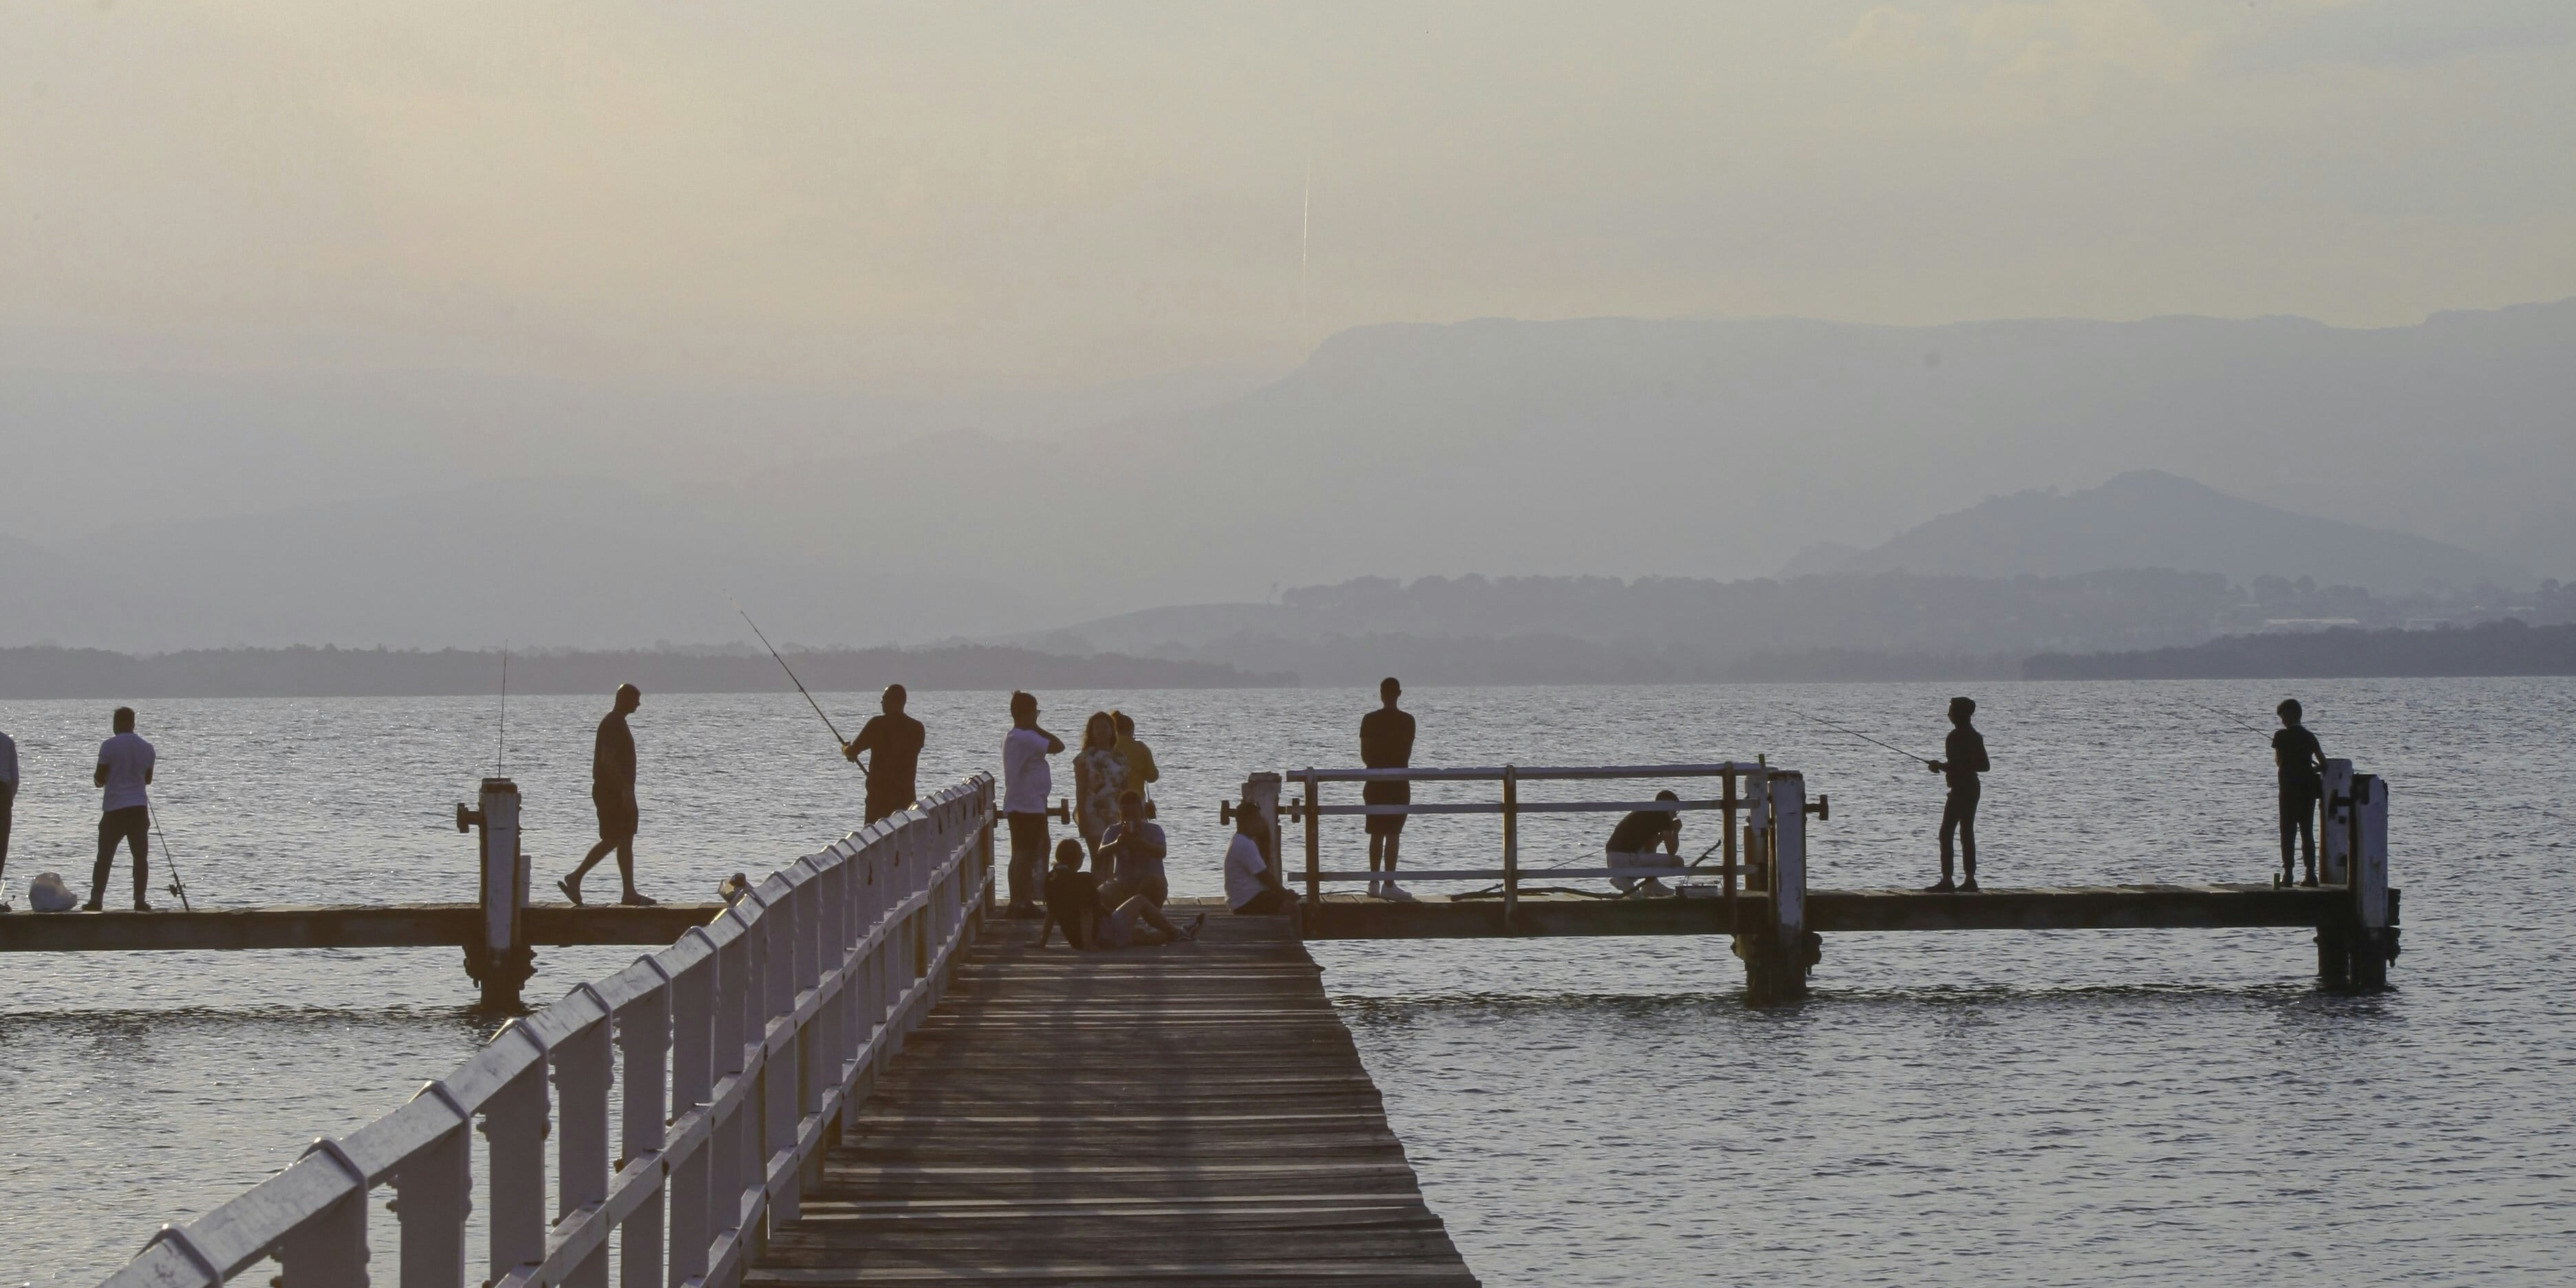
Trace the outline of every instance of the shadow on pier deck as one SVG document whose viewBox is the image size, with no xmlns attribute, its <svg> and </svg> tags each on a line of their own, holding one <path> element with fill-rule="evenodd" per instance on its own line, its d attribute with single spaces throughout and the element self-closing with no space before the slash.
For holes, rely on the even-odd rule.
<svg viewBox="0 0 2576 1288">
<path fill-rule="evenodd" d="M 1209 1284 L 1474 1285 L 1474 1278 L 1425 1200 L 1375 1089 L 1320 985 L 1320 971 L 1282 918 L 1242 918 L 1180 900 L 1175 915 L 1213 910 L 1199 945 L 1098 953 L 1035 947 L 1036 923 L 993 921 L 940 1003 L 876 1083 L 804 1198 L 801 1219 L 778 1229 L 744 1282 L 761 1285 L 1205 1283 Z"/>
</svg>

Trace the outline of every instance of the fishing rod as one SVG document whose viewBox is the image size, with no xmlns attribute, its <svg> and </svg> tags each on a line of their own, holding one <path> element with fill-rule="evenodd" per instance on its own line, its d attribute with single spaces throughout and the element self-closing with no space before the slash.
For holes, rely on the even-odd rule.
<svg viewBox="0 0 2576 1288">
<path fill-rule="evenodd" d="M 840 735 L 838 729 L 787 663 L 737 601 L 737 610 L 788 676 L 832 734 L 837 747 L 846 751 L 849 745 L 848 740 Z M 868 767 L 862 762 L 861 767 L 865 771 Z"/>
<path fill-rule="evenodd" d="M 1856 737 L 1920 763 L 1931 765 L 1934 761 L 1890 744 L 1868 735 L 1793 709 L 1792 713 L 1850 736 Z"/>
<path fill-rule="evenodd" d="M 174 849 L 167 840 L 158 821 L 157 808 L 151 808 L 147 802 L 148 814 L 156 837 L 160 840 L 165 860 L 169 866 L 171 883 L 164 889 L 181 900 L 183 911 L 194 911 L 188 899 L 184 882 L 179 872 Z"/>
<path fill-rule="evenodd" d="M 2271 732 L 2230 712 L 2217 707 L 2191 700 L 2176 700 L 2183 703 L 2220 716 L 2258 735 L 2269 737 Z"/>
</svg>

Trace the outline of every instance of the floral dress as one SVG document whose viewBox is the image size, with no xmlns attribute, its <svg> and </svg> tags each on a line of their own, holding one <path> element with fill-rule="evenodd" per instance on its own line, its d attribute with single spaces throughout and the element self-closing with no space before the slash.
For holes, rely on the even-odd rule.
<svg viewBox="0 0 2576 1288">
<path fill-rule="evenodd" d="M 1102 833 L 1118 819 L 1118 799 L 1125 785 L 1122 759 L 1113 747 L 1094 747 L 1077 754 L 1074 763 L 1076 782 L 1076 823 L 1081 835 L 1096 856 Z"/>
</svg>

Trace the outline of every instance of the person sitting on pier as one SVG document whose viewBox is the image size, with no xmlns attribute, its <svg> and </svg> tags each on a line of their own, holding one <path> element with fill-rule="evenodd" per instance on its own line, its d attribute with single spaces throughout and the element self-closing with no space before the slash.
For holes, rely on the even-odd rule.
<svg viewBox="0 0 2576 1288">
<path fill-rule="evenodd" d="M 1941 879 L 1928 889 L 1932 892 L 1978 892 L 1975 828 L 1975 814 L 1981 795 L 1980 773 L 1991 769 L 1982 735 L 1970 723 L 1977 705 L 1972 699 L 1962 696 L 1951 699 L 1948 714 L 1954 728 L 1945 738 L 1945 759 L 1925 762 L 1932 772 L 1946 775 L 1948 791 L 1939 832 Z M 1964 871 L 1964 882 L 1953 883 L 1953 838 L 1955 834 Z"/>
<path fill-rule="evenodd" d="M 1103 834 L 1101 850 L 1111 857 L 1111 881 L 1103 892 L 1104 901 L 1116 906 L 1131 895 L 1142 895 L 1158 908 L 1169 899 L 1165 867 L 1167 844 L 1163 829 L 1145 818 L 1143 797 L 1131 788 L 1118 794 L 1119 821 Z"/>
<path fill-rule="evenodd" d="M 1091 875 L 1083 871 L 1084 849 L 1080 842 L 1069 837 L 1058 846 L 1046 883 L 1046 906 L 1039 944 L 1045 946 L 1053 929 L 1062 927 L 1068 945 L 1079 950 L 1154 946 L 1196 938 L 1205 920 L 1203 913 L 1186 930 L 1169 921 L 1153 903 L 1140 894 L 1131 894 L 1110 906 L 1102 906 L 1118 893 L 1114 883 L 1105 890 Z"/>
<path fill-rule="evenodd" d="M 1029 918 L 1040 915 L 1035 900 L 1041 899 L 1049 837 L 1047 799 L 1052 790 L 1051 769 L 1046 758 L 1064 752 L 1062 740 L 1038 725 L 1039 705 L 1033 694 L 1016 690 L 1009 699 L 1013 726 L 1003 741 L 1003 808 L 1009 829 L 1008 917 Z"/>
<path fill-rule="evenodd" d="M 1236 831 L 1230 841 L 1223 864 L 1226 897 L 1232 913 L 1239 915 L 1280 915 L 1294 910 L 1295 896 L 1269 879 L 1269 867 L 1262 842 L 1267 833 L 1267 822 L 1259 808 L 1248 798 L 1236 806 Z"/>
<path fill-rule="evenodd" d="M 1624 816 L 1606 842 L 1606 866 L 1613 868 L 1643 868 L 1680 871 L 1685 865 L 1678 855 L 1681 820 L 1678 810 L 1649 809 L 1633 811 Z M 1624 893 L 1656 898 L 1674 893 L 1653 876 L 1643 878 L 1611 877 L 1612 885 Z M 1678 802 L 1680 798 L 1673 790 L 1658 791 L 1656 801 Z M 1661 845 L 1663 853 L 1654 852 Z"/>
<path fill-rule="evenodd" d="M 640 707 L 640 688 L 630 683 L 621 685 L 615 693 L 612 711 L 601 720 L 595 732 L 592 793 L 599 826 L 599 839 L 574 870 L 557 884 L 573 905 L 582 906 L 581 884 L 585 876 L 613 850 L 616 856 L 623 889 L 619 903 L 629 906 L 654 906 L 657 901 L 640 893 L 635 885 L 633 849 L 641 818 L 636 791 L 638 753 L 626 718 Z"/>
<path fill-rule="evenodd" d="M 1111 873 L 1102 843 L 1104 835 L 1119 819 L 1119 797 L 1125 786 L 1124 766 L 1117 749 L 1116 724 L 1108 712 L 1094 712 L 1086 722 L 1081 748 L 1074 757 L 1075 790 L 1074 799 L 1076 827 L 1083 841 L 1090 847 L 1092 872 L 1099 877 Z"/>
<path fill-rule="evenodd" d="M 2284 699 L 2275 710 L 2284 727 L 2271 737 L 2278 771 L 2278 795 L 2282 870 L 2276 885 L 2289 886 L 2295 874 L 2293 864 L 2294 849 L 2304 841 L 2305 876 L 2299 883 L 2309 887 L 2318 886 L 2316 820 L 2323 793 L 2322 773 L 2326 761 L 2316 734 L 2304 728 L 2302 704 L 2295 699 Z"/>
<path fill-rule="evenodd" d="M 872 753 L 865 770 L 864 823 L 871 824 L 910 807 L 917 800 L 916 777 L 919 756 L 927 740 L 923 723 L 904 714 L 908 693 L 902 684 L 891 684 L 881 694 L 881 714 L 869 720 L 854 739 L 842 746 L 845 759 L 855 764 L 862 752 Z"/>
<path fill-rule="evenodd" d="M 1382 707 L 1363 716 L 1360 731 L 1362 765 L 1369 768 L 1408 768 L 1416 733 L 1415 717 L 1396 707 L 1402 689 L 1396 677 L 1386 677 L 1380 684 Z M 1371 880 L 1368 893 L 1374 897 L 1406 898 L 1392 878 L 1397 866 L 1400 838 L 1407 816 L 1399 812 L 1366 816 L 1371 873 L 1385 871 L 1386 881 Z M 1367 781 L 1363 787 L 1363 802 L 1372 805 L 1405 804 L 1411 801 L 1410 780 Z"/>
<path fill-rule="evenodd" d="M 112 715 L 113 736 L 100 745 L 92 783 L 103 789 L 97 853 L 86 911 L 101 912 L 106 885 L 120 838 L 128 843 L 133 857 L 133 910 L 153 911 L 147 899 L 151 819 L 147 788 L 153 780 L 156 755 L 155 747 L 135 733 L 136 714 L 131 707 L 118 707 Z"/>
</svg>

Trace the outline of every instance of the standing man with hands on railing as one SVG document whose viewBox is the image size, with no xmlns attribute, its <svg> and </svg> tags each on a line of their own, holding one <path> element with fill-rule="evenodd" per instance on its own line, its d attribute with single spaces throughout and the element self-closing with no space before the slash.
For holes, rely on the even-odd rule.
<svg viewBox="0 0 2576 1288">
<path fill-rule="evenodd" d="M 1402 690 L 1397 678 L 1389 676 L 1380 683 L 1382 707 L 1365 715 L 1361 721 L 1360 740 L 1363 766 L 1374 769 L 1408 767 L 1417 729 L 1414 717 L 1396 706 Z M 1387 880 L 1369 882 L 1370 896 L 1397 899 L 1409 897 L 1393 880 L 1398 860 L 1400 836 L 1407 817 L 1402 812 L 1366 815 L 1371 873 L 1386 872 Z M 1407 804 L 1411 799 L 1410 780 L 1369 780 L 1363 787 L 1363 803 L 1374 805 Z"/>
<path fill-rule="evenodd" d="M 1002 742 L 1004 812 L 1009 830 L 1008 915 L 1014 918 L 1036 918 L 1044 915 L 1039 906 L 1048 857 L 1047 801 L 1052 792 L 1051 767 L 1046 759 L 1066 750 L 1062 740 L 1038 725 L 1039 705 L 1033 694 L 1016 690 L 1009 700 L 1013 726 Z"/>
</svg>

